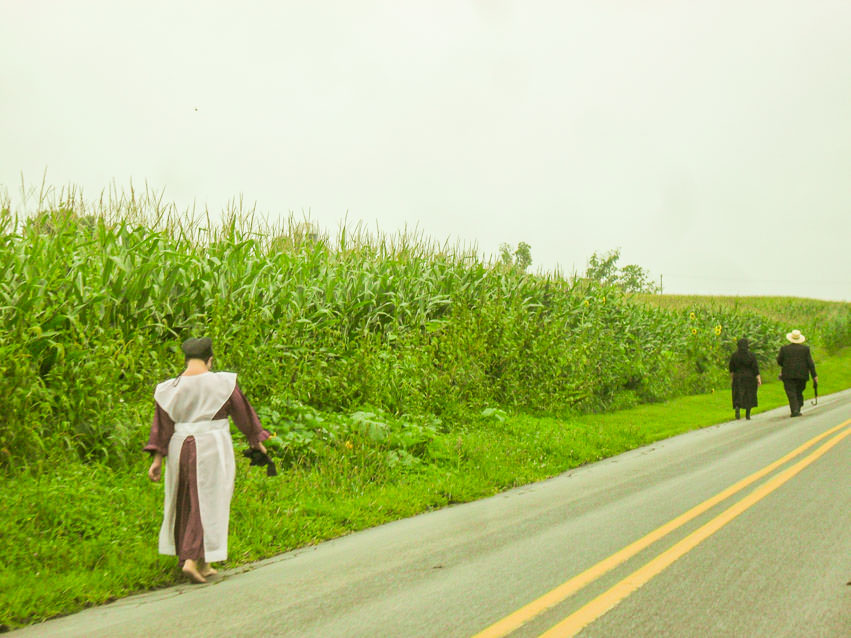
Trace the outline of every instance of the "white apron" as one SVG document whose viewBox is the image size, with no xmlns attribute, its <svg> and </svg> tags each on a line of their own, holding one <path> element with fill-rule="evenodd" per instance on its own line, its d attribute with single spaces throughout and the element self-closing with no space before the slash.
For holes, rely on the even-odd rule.
<svg viewBox="0 0 851 638">
<path fill-rule="evenodd" d="M 181 378 L 159 384 L 155 393 L 155 400 L 175 422 L 175 431 L 170 441 L 166 460 L 164 514 L 159 537 L 159 550 L 161 554 L 176 555 L 174 533 L 180 453 L 183 443 L 188 436 L 194 436 L 196 447 L 196 470 L 200 516 L 203 529 L 204 561 L 209 562 L 226 560 L 230 502 L 234 490 L 235 462 L 228 418 L 211 420 L 230 397 L 236 385 L 236 375 L 232 373 L 209 373 Z"/>
</svg>

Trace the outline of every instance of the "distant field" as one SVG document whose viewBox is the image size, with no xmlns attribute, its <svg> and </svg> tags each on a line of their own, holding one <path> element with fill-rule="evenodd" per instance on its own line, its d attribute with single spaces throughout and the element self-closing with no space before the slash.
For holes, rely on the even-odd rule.
<svg viewBox="0 0 851 638">
<path fill-rule="evenodd" d="M 796 328 L 800 330 L 819 346 L 828 350 L 834 350 L 851 343 L 851 303 L 792 297 L 760 296 L 699 296 L 677 295 L 641 295 L 637 299 L 662 308 L 681 311 L 696 307 L 711 308 L 725 308 L 733 311 L 744 310 L 755 312 L 778 324 L 787 327 L 787 332 Z"/>
</svg>

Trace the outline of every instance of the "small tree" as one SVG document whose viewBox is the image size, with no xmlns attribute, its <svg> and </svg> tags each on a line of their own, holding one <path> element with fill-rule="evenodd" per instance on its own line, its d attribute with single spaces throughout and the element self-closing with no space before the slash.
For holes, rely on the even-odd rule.
<svg viewBox="0 0 851 638">
<path fill-rule="evenodd" d="M 500 262 L 504 265 L 525 272 L 528 267 L 532 264 L 531 247 L 528 243 L 522 241 L 518 243 L 516 250 L 512 251 L 510 244 L 504 242 L 500 246 Z"/>
<path fill-rule="evenodd" d="M 620 257 L 620 249 L 615 249 L 601 256 L 594 252 L 589 260 L 585 275 L 586 278 L 594 280 L 605 285 L 609 285 L 617 283 L 618 275 L 617 263 Z"/>
<path fill-rule="evenodd" d="M 502 243 L 499 248 L 500 258 L 501 263 L 506 266 L 513 266 L 513 258 L 511 250 L 511 246 L 507 243 Z"/>
<path fill-rule="evenodd" d="M 648 271 L 636 265 L 626 265 L 621 270 L 618 283 L 626 292 L 638 292 L 655 293 L 657 290 L 657 285 L 650 280 Z"/>
<path fill-rule="evenodd" d="M 631 264 L 618 268 L 617 263 L 620 257 L 620 249 L 615 249 L 599 257 L 596 252 L 590 257 L 585 276 L 604 285 L 617 285 L 626 292 L 645 293 L 654 293 L 658 291 L 658 286 L 650 280 L 649 272 L 637 265 Z"/>
<path fill-rule="evenodd" d="M 532 264 L 531 247 L 528 243 L 520 241 L 514 254 L 515 258 L 515 266 L 524 272 Z"/>
</svg>

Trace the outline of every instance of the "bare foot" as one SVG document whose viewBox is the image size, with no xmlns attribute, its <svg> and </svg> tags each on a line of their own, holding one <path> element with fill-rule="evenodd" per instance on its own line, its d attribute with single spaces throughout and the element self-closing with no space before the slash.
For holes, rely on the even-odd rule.
<svg viewBox="0 0 851 638">
<path fill-rule="evenodd" d="M 205 579 L 199 571 L 195 561 L 191 559 L 187 559 L 184 563 L 182 570 L 194 583 L 206 583 Z"/>
<path fill-rule="evenodd" d="M 200 573 L 203 577 L 207 577 L 218 574 L 217 570 L 212 567 L 209 563 L 201 563 L 200 569 Z"/>
</svg>

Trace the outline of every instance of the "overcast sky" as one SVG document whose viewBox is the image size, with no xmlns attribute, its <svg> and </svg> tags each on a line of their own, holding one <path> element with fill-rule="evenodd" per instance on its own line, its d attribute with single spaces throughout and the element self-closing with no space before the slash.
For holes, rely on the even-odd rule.
<svg viewBox="0 0 851 638">
<path fill-rule="evenodd" d="M 847 0 L 593 0 L 269 1 L 0 0 L 0 183 L 16 198 L 22 174 L 27 183 L 73 184 L 94 200 L 109 183 L 149 185 L 182 208 L 194 202 L 217 212 L 238 195 L 271 217 L 303 212 L 332 233 L 346 215 L 388 232 L 415 226 L 430 237 L 474 244 L 490 255 L 503 243 L 529 242 L 535 268 L 583 272 L 591 253 L 621 248 L 621 263 L 639 263 L 671 293 L 796 295 L 851 301 L 851 3 Z"/>
</svg>

